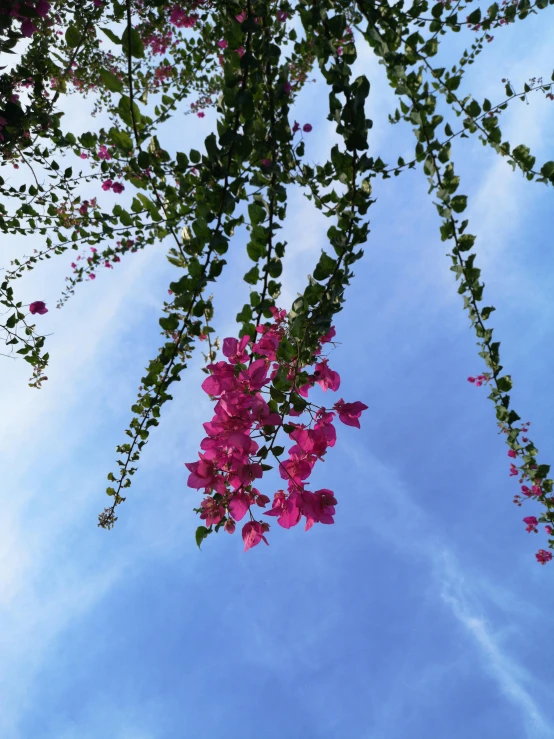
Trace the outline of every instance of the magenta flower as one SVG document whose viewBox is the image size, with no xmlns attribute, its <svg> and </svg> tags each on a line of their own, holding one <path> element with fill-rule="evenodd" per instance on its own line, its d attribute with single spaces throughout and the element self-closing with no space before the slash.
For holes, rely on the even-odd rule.
<svg viewBox="0 0 554 739">
<path fill-rule="evenodd" d="M 267 524 L 261 523 L 255 521 L 253 522 L 249 522 L 245 524 L 242 530 L 242 537 L 245 544 L 244 552 L 245 552 L 258 544 L 263 540 L 268 546 L 268 542 L 263 534 L 270 528 Z"/>
<path fill-rule="evenodd" d="M 224 49 L 228 48 L 228 42 L 224 39 L 221 40 L 217 42 L 217 46 L 222 49 Z"/>
<path fill-rule="evenodd" d="M 111 153 L 110 153 L 105 145 L 101 145 L 99 148 L 97 155 L 102 160 L 109 160 L 112 158 Z"/>
<path fill-rule="evenodd" d="M 541 549 L 535 555 L 538 562 L 543 565 L 552 560 L 552 553 Z"/>
<path fill-rule="evenodd" d="M 112 187 L 114 193 L 119 194 L 124 191 L 125 188 L 123 184 L 118 182 L 115 182 Z"/>
<path fill-rule="evenodd" d="M 279 22 L 285 22 L 289 16 L 289 14 L 285 11 L 278 11 L 277 14 L 277 18 Z"/>
<path fill-rule="evenodd" d="M 227 520 L 224 525 L 224 529 L 227 533 L 232 534 L 234 533 L 236 528 L 235 523 L 232 519 L 227 519 Z"/>
<path fill-rule="evenodd" d="M 270 167 L 272 163 L 272 160 L 269 158 L 265 158 L 261 160 L 261 162 L 262 166 L 266 167 Z"/>
<path fill-rule="evenodd" d="M 312 130 L 312 125 L 308 123 L 306 124 L 304 124 L 303 129 L 304 132 L 311 132 Z"/>
<path fill-rule="evenodd" d="M 249 509 L 251 501 L 248 495 L 244 493 L 235 493 L 232 497 L 229 503 L 229 510 L 231 514 L 236 521 L 240 521 L 242 519 Z"/>
<path fill-rule="evenodd" d="M 320 338 L 320 343 L 322 344 L 330 342 L 335 337 L 336 333 L 335 327 L 331 327 L 327 333 Z"/>
<path fill-rule="evenodd" d="M 111 179 L 109 179 L 102 183 L 102 188 L 104 191 L 108 191 L 113 188 L 113 183 Z"/>
<path fill-rule="evenodd" d="M 307 518 L 305 530 L 308 530 L 316 522 L 326 524 L 334 524 L 333 516 L 335 513 L 335 505 L 338 503 L 332 491 L 324 488 L 313 493 L 304 490 L 301 495 L 302 499 L 302 512 Z"/>
<path fill-rule="evenodd" d="M 43 301 L 35 301 L 29 305 L 29 310 L 31 314 L 38 314 L 43 315 L 48 312 L 46 305 Z"/>
<path fill-rule="evenodd" d="M 201 111 L 197 113 L 197 117 L 202 118 L 206 117 L 205 116 L 205 113 Z"/>
<path fill-rule="evenodd" d="M 30 37 L 38 30 L 34 24 L 30 19 L 26 18 L 21 21 L 21 33 L 26 37 Z"/>
<path fill-rule="evenodd" d="M 245 350 L 251 338 L 247 335 L 239 340 L 235 338 L 226 338 L 223 342 L 223 353 L 229 360 L 230 364 L 245 364 L 248 360 L 249 355 Z"/>
<path fill-rule="evenodd" d="M 346 425 L 360 428 L 359 418 L 364 410 L 368 409 L 368 406 L 359 401 L 352 403 L 345 403 L 341 398 L 334 406 L 334 408 L 338 413 L 340 421 Z"/>
<path fill-rule="evenodd" d="M 277 516 L 277 523 L 285 529 L 289 529 L 299 523 L 301 515 L 300 509 L 298 508 L 297 501 L 298 495 L 294 492 L 287 498 L 285 491 L 278 491 L 274 497 L 273 506 L 271 510 L 267 511 L 264 515 L 273 516 Z"/>
<path fill-rule="evenodd" d="M 339 374 L 328 367 L 328 360 L 324 359 L 321 363 L 317 364 L 315 370 L 314 375 L 316 382 L 325 390 L 330 389 L 333 391 L 337 391 L 340 386 L 340 378 Z"/>
<path fill-rule="evenodd" d="M 508 452 L 508 456 L 512 458 L 516 458 L 517 457 L 517 453 L 513 450 L 511 448 Z"/>
<path fill-rule="evenodd" d="M 220 522 L 225 514 L 225 508 L 213 498 L 209 497 L 201 502 L 202 513 L 200 514 L 200 518 L 206 521 L 206 526 L 209 527 Z"/>
<path fill-rule="evenodd" d="M 538 521 L 536 517 L 532 516 L 528 516 L 523 519 L 523 521 L 526 525 L 526 531 L 529 532 L 538 530 L 536 528 L 538 524 Z"/>
<path fill-rule="evenodd" d="M 174 7 L 170 15 L 170 22 L 177 27 L 192 28 L 195 24 L 198 19 L 198 15 L 194 14 L 188 15 L 184 9 L 178 7 Z"/>
<path fill-rule="evenodd" d="M 36 12 L 39 17 L 44 18 L 47 14 L 50 9 L 50 3 L 45 0 L 38 0 L 35 7 Z"/>
<path fill-rule="evenodd" d="M 315 459 L 312 462 L 305 453 L 301 450 L 299 446 L 296 445 L 291 448 L 289 459 L 279 464 L 279 471 L 281 478 L 290 481 L 291 484 L 301 485 L 303 480 L 307 479 L 310 476 Z"/>
</svg>

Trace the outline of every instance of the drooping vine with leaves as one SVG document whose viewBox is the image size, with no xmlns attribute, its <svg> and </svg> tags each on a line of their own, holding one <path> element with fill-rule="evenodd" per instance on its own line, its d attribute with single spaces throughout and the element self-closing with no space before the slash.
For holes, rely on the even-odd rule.
<svg viewBox="0 0 554 739">
<path fill-rule="evenodd" d="M 0 52 L 5 62 L 0 81 L 0 147 L 4 169 L 21 169 L 22 186 L 1 177 L 0 227 L 5 234 L 40 237 L 43 246 L 5 266 L 0 286 L 6 351 L 32 365 L 31 386 L 42 387 L 49 356 L 39 318 L 49 310 L 39 298 L 26 307 L 17 299 L 16 281 L 44 260 L 76 252 L 58 307 L 64 306 L 82 282 L 94 280 L 100 268 L 114 269 L 130 253 L 162 243 L 175 273 L 159 318 L 163 344 L 145 369 L 124 444 L 117 446 L 117 469 L 108 475 L 110 504 L 99 516 L 100 527 L 113 527 L 144 447 L 197 347 L 203 347 L 207 376 L 202 386 L 215 405 L 197 461 L 187 463 L 189 487 L 202 492 L 196 543 L 222 529 L 231 534 L 241 519 L 245 550 L 265 540 L 274 516 L 282 527 L 333 523 L 338 498 L 329 489 L 310 491 L 308 479 L 315 465 L 338 440 L 333 420 L 359 428 L 365 403 L 336 400 L 329 406 L 318 405 L 309 394 L 317 383 L 324 391 L 338 392 L 341 377 L 329 367 L 329 350 L 335 337 L 334 316 L 343 309 L 356 264 L 370 238 L 368 212 L 385 180 L 421 165 L 440 219 L 440 236 L 450 247 L 451 266 L 485 366 L 480 375 L 468 379 L 477 386 L 488 385 L 500 428 L 506 437 L 511 475 L 519 478 L 518 506 L 527 498 L 541 505 L 541 513 L 523 518 L 528 531 L 545 532 L 547 541 L 535 556 L 542 565 L 552 559 L 554 515 L 553 480 L 510 401 L 511 377 L 503 369 L 490 321 L 494 307 L 484 304 L 484 286 L 476 259 L 476 238 L 463 214 L 468 205 L 451 157 L 453 141 L 474 135 L 532 182 L 554 185 L 554 162 L 538 163 L 526 145 L 504 142 L 499 119 L 510 103 L 539 93 L 554 101 L 553 80 L 533 79 L 519 90 L 505 80 L 505 95 L 493 103 L 458 92 L 467 66 L 478 63 L 495 31 L 545 10 L 554 0 L 496 2 L 486 10 L 457 1 L 398 3 L 363 0 L 114 0 L 0 2 Z M 304 195 L 330 221 L 326 240 L 303 293 L 288 307 L 280 303 L 282 269 L 288 245 L 280 238 L 291 193 Z M 413 159 L 387 163 L 371 150 L 371 122 L 366 115 L 371 79 L 352 74 L 360 47 L 365 44 L 377 58 L 399 102 L 389 122 L 410 127 L 415 137 Z M 215 339 L 213 295 L 226 276 L 226 254 L 236 247 L 241 229 L 247 232 L 249 302 L 238 308 L 236 337 Z M 297 96 L 315 73 L 328 91 L 328 116 L 340 140 L 316 165 L 304 162 L 304 141 L 312 124 L 295 122 L 290 113 Z M 217 111 L 217 127 L 205 138 L 204 149 L 170 152 L 162 141 L 163 123 L 190 115 L 203 118 L 208 107 Z M 93 99 L 93 119 L 107 121 L 78 136 L 66 129 L 63 112 L 67 97 Z M 455 32 L 470 39 L 457 65 L 439 67 L 440 52 Z M 80 193 L 91 184 L 116 199 L 110 211 Z M 259 489 L 270 470 L 282 482 L 271 498 Z M 124 191 L 133 197 L 129 208 L 116 201 Z"/>
</svg>

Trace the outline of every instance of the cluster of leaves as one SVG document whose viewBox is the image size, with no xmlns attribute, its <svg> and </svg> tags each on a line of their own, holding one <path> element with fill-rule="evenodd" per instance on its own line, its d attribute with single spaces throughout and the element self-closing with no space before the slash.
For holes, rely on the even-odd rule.
<svg viewBox="0 0 554 739">
<path fill-rule="evenodd" d="M 509 2 L 464 14 L 464 4 L 450 0 L 433 4 L 420 0 L 410 4 L 357 0 L 206 0 L 133 0 L 53 2 L 44 23 L 30 39 L 10 74 L 0 78 L 0 92 L 8 122 L 2 143 L 3 165 L 27 168 L 30 182 L 16 187 L 0 179 L 2 197 L 12 208 L 0 204 L 0 227 L 5 233 L 44 236 L 44 248 L 13 263 L 0 286 L 0 298 L 11 313 L 3 325 L 7 341 L 34 366 L 34 384 L 40 384 L 48 358 L 44 342 L 14 296 L 12 282 L 43 260 L 71 249 L 93 249 L 82 254 L 59 305 L 100 265 L 113 266 L 123 253 L 164 242 L 168 260 L 177 270 L 160 322 L 164 343 L 146 368 L 127 434 L 130 441 L 119 446 L 118 472 L 109 474 L 112 503 L 100 516 L 99 525 L 110 529 L 147 440 L 200 338 L 210 338 L 207 360 L 214 360 L 212 286 L 223 273 L 226 255 L 242 225 L 248 232 L 246 250 L 252 265 L 244 275 L 251 297 L 237 314 L 240 336 L 253 335 L 256 326 L 269 317 L 278 297 L 286 243 L 279 239 L 291 188 L 304 193 L 331 221 L 327 243 L 302 294 L 292 304 L 289 314 L 289 334 L 301 348 L 300 365 L 308 365 L 319 338 L 330 329 L 369 235 L 367 214 L 372 202 L 373 182 L 421 165 L 427 176 L 441 222 L 441 238 L 451 244 L 452 267 L 490 376 L 492 400 L 511 453 L 521 459 L 520 475 L 532 482 L 533 496 L 545 507 L 540 522 L 554 523 L 553 483 L 532 441 L 522 442 L 518 416 L 510 406 L 511 376 L 502 373 L 498 346 L 488 322 L 494 307 L 481 307 L 484 287 L 475 260 L 475 239 L 462 215 L 468 204 L 451 160 L 453 141 L 475 134 L 529 180 L 554 185 L 554 162 L 538 163 L 526 145 L 504 141 L 499 119 L 511 102 L 539 92 L 554 100 L 552 81 L 532 80 L 519 92 L 506 80 L 505 96 L 496 103 L 459 93 L 465 71 L 485 49 L 492 30 L 520 21 L 548 7 L 548 0 Z M 354 77 L 352 70 L 359 44 L 367 44 L 379 60 L 399 101 L 390 123 L 407 123 L 416 136 L 413 158 L 390 164 L 368 153 L 368 134 L 373 123 L 365 116 L 371 81 L 364 75 Z M 328 90 L 329 118 L 340 140 L 319 164 L 304 163 L 304 143 L 291 119 L 291 107 L 316 66 Z M 203 151 L 167 151 L 160 142 L 163 124 L 178 115 L 200 114 L 210 106 L 217 112 L 217 129 L 206 137 Z M 79 136 L 65 130 L 59 103 L 61 95 L 89 95 L 108 123 Z M 108 190 L 115 182 L 136 192 L 128 209 L 117 202 L 109 212 L 80 195 L 82 185 L 96 182 Z M 472 34 L 458 64 L 446 69 L 435 60 L 451 32 Z M 10 52 L 21 40 L 7 25 L 4 32 Z"/>
</svg>

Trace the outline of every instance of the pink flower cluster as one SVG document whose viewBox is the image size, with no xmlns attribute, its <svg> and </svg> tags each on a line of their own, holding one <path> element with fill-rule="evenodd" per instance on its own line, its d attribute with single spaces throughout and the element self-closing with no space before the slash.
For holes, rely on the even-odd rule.
<svg viewBox="0 0 554 739">
<path fill-rule="evenodd" d="M 29 305 L 29 309 L 30 313 L 34 315 L 36 314 L 43 315 L 48 312 L 46 305 L 43 301 L 35 301 Z"/>
<path fill-rule="evenodd" d="M 46 0 L 39 0 L 32 2 L 24 0 L 20 2 L 11 2 L 9 10 L 0 9 L 0 13 L 13 17 L 21 22 L 21 32 L 24 37 L 30 37 L 38 30 L 33 21 L 28 14 L 28 10 L 32 10 L 39 17 L 45 19 L 50 9 L 50 3 Z"/>
<path fill-rule="evenodd" d="M 223 341 L 223 353 L 227 360 L 208 365 L 211 374 L 202 385 L 204 391 L 217 400 L 213 420 L 203 425 L 207 435 L 200 444 L 199 461 L 185 464 L 190 473 L 188 480 L 189 487 L 205 491 L 206 497 L 197 511 L 207 527 L 215 526 L 216 532 L 222 525 L 229 534 L 235 532 L 235 523 L 249 513 L 250 521 L 243 526 L 242 533 L 246 551 L 263 540 L 267 544 L 266 534 L 270 527 L 266 521 L 256 520 L 252 512 L 252 506 L 265 507 L 271 500 L 253 485 L 271 466 L 262 464 L 270 452 L 277 458 L 280 477 L 286 483 L 275 493 L 271 509 L 264 515 L 277 518 L 277 523 L 287 529 L 297 524 L 304 516 L 306 531 L 315 523 L 332 524 L 337 501 L 332 491 L 324 488 L 313 492 L 307 489 L 307 481 L 317 461 L 322 459 L 328 448 L 335 445 L 336 431 L 332 422 L 336 412 L 343 423 L 360 428 L 359 418 L 367 406 L 360 402 L 346 403 L 341 399 L 333 407 L 334 412 L 307 402 L 306 409 L 312 419 L 309 424 L 285 422 L 285 415 L 298 416 L 302 414 L 290 406 L 294 393 L 307 398 L 309 390 L 317 383 L 324 389 L 339 390 L 340 376 L 328 367 L 328 359 L 318 360 L 313 373 L 301 387 L 296 387 L 297 376 L 304 370 L 294 361 L 286 362 L 277 355 L 281 341 L 288 341 L 286 312 L 272 308 L 273 319 L 271 323 L 257 326 L 257 337 L 228 338 Z M 277 413 L 275 401 L 267 402 L 263 395 L 268 394 L 275 378 L 284 374 L 291 386 L 288 396 Z M 280 461 L 284 448 L 275 446 L 276 438 L 283 427 L 293 444 L 288 451 L 288 458 Z M 321 352 L 321 346 L 332 339 L 335 333 L 333 329 L 320 339 L 320 347 L 315 353 L 316 358 Z M 267 445 L 261 448 L 254 438 L 263 438 Z"/>
<path fill-rule="evenodd" d="M 170 16 L 170 23 L 180 28 L 193 28 L 198 19 L 198 15 L 194 13 L 189 14 L 182 8 L 175 6 L 172 10 Z"/>
<path fill-rule="evenodd" d="M 528 499 L 534 498 L 542 502 L 546 501 L 552 501 L 553 497 L 546 499 L 547 489 L 543 489 L 542 480 L 532 475 L 533 471 L 537 469 L 537 465 L 525 461 L 519 468 L 514 462 L 510 462 L 510 477 L 519 477 L 519 482 L 521 486 L 521 493 Z M 532 444 L 526 448 L 522 446 L 517 442 L 509 442 L 511 447 L 506 454 L 512 459 L 525 456 L 528 451 L 531 455 L 536 454 Z M 526 532 L 538 533 L 539 520 L 534 516 L 527 516 L 522 520 L 526 525 Z M 491 378 L 490 373 L 485 373 L 476 377 L 469 377 L 468 381 L 478 386 L 489 382 Z M 541 549 L 535 555 L 538 562 L 544 564 L 552 560 L 553 554 Z M 522 433 L 521 440 L 524 444 L 529 444 L 529 438 L 522 434 L 527 434 L 530 426 L 529 421 L 522 424 L 518 431 Z M 509 434 L 511 426 L 500 422 L 498 425 L 503 433 Z M 523 496 L 517 493 L 512 501 L 518 506 L 522 505 Z M 545 525 L 545 532 L 550 536 L 553 530 L 550 525 Z M 531 487 L 523 483 L 528 480 L 533 481 Z"/>
<path fill-rule="evenodd" d="M 469 383 L 474 383 L 478 387 L 489 382 L 491 378 L 489 373 L 485 373 L 477 376 L 476 378 L 471 376 L 467 378 Z"/>
<path fill-rule="evenodd" d="M 111 190 L 115 193 L 118 194 L 122 193 L 125 189 L 124 184 L 117 182 L 113 182 L 110 178 L 102 183 L 102 190 L 107 191 Z"/>
</svg>

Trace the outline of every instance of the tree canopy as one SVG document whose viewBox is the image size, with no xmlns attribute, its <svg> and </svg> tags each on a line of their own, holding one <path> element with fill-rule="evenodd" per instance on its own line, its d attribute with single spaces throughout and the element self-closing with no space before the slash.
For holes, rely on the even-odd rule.
<svg viewBox="0 0 554 739">
<path fill-rule="evenodd" d="M 188 463 L 188 486 L 203 492 L 196 543 L 222 529 L 232 534 L 241 519 L 245 550 L 265 540 L 273 517 L 283 527 L 333 523 L 337 499 L 331 489 L 308 490 L 312 468 L 338 440 L 334 420 L 359 428 L 366 405 L 360 400 L 318 405 L 311 389 L 338 392 L 341 378 L 329 366 L 336 314 L 343 309 L 356 265 L 370 236 L 368 218 L 377 190 L 409 169 L 423 168 L 440 221 L 440 238 L 449 245 L 450 264 L 478 343 L 483 370 L 469 382 L 488 387 L 510 459 L 510 474 L 519 479 L 516 505 L 530 498 L 541 505 L 541 514 L 523 518 L 529 532 L 543 530 L 548 538 L 535 557 L 542 565 L 552 559 L 554 514 L 553 481 L 510 400 L 512 378 L 501 365 L 500 342 L 494 338 L 480 270 L 476 262 L 476 239 L 464 214 L 468 201 L 451 157 L 456 140 L 476 136 L 534 185 L 554 185 L 554 161 L 538 162 L 526 144 L 504 141 L 500 120 L 507 107 L 538 93 L 554 100 L 553 80 L 534 79 L 518 87 L 507 80 L 499 100 L 478 99 L 464 90 L 464 76 L 497 32 L 548 8 L 548 0 L 495 3 L 486 9 L 459 2 L 352 0 L 151 0 L 51 2 L 0 2 L 0 47 L 5 64 L 0 81 L 0 141 L 3 167 L 22 169 L 26 183 L 18 187 L 1 177 L 0 227 L 4 233 L 41 238 L 41 248 L 16 260 L 3 272 L 0 299 L 6 310 L 1 325 L 8 351 L 30 363 L 32 388 L 43 387 L 49 356 L 39 317 L 49 311 L 41 297 L 25 307 L 17 298 L 17 279 L 52 257 L 76 250 L 71 276 L 57 306 L 65 306 L 81 282 L 94 279 L 99 268 L 113 268 L 130 253 L 162 243 L 176 274 L 160 311 L 162 345 L 143 375 L 125 441 L 118 448 L 117 471 L 108 473 L 110 504 L 99 516 L 99 526 L 112 528 L 143 449 L 197 346 L 207 360 L 203 388 L 216 404 L 197 461 Z M 287 202 L 301 193 L 329 220 L 327 238 L 302 294 L 289 306 L 280 304 L 280 279 L 288 245 L 278 236 L 287 216 Z M 378 59 L 398 101 L 389 123 L 406 126 L 414 133 L 413 157 L 386 162 L 372 149 L 370 110 L 371 77 L 353 74 L 353 66 L 363 45 Z M 241 228 L 247 232 L 249 302 L 237 308 L 237 336 L 217 339 L 212 293 L 227 279 L 225 256 L 235 247 Z M 322 162 L 307 162 L 304 144 L 313 124 L 295 122 L 291 106 L 316 69 L 328 96 L 328 117 L 339 138 Z M 176 117 L 203 116 L 208 107 L 217 110 L 217 126 L 206 136 L 203 150 L 173 151 L 163 140 L 163 124 Z M 65 127 L 62 100 L 89 95 L 107 123 L 78 136 Z M 441 67 L 441 53 L 455 33 L 468 39 L 458 63 Z M 82 195 L 82 187 L 91 183 L 114 196 L 111 211 Z M 272 500 L 256 486 L 271 469 L 281 482 Z M 127 208 L 117 201 L 122 192 L 133 195 Z"/>
</svg>

